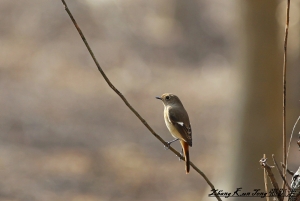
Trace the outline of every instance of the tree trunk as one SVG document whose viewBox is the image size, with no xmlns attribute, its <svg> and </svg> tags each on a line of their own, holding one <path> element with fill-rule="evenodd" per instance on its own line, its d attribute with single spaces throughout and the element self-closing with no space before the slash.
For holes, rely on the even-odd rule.
<svg viewBox="0 0 300 201">
<path fill-rule="evenodd" d="M 241 66 L 241 75 L 244 79 L 244 84 L 242 90 L 242 95 L 243 107 L 240 120 L 240 127 L 238 146 L 236 153 L 235 167 L 236 171 L 232 185 L 237 188 L 242 187 L 242 191 L 252 191 L 259 188 L 264 191 L 263 171 L 258 162 L 265 153 L 269 159 L 269 164 L 272 164 L 271 160 L 271 154 L 275 154 L 277 161 L 282 161 L 282 153 L 278 151 L 282 149 L 282 55 L 278 44 L 278 30 L 275 15 L 277 1 L 269 0 L 259 1 L 261 0 L 252 0 L 250 1 L 243 1 L 242 24 L 244 30 L 243 37 L 244 45 L 241 50 L 243 54 L 238 62 Z M 257 197 L 250 200 L 261 200 L 262 198 Z"/>
</svg>

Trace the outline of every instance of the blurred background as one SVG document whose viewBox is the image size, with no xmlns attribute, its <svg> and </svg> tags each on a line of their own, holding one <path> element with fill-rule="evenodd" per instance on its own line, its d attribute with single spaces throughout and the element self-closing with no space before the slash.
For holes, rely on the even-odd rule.
<svg viewBox="0 0 300 201">
<path fill-rule="evenodd" d="M 167 141 L 172 140 L 163 120 L 163 104 L 154 97 L 169 91 L 179 96 L 189 114 L 193 131 L 193 146 L 190 151 L 191 159 L 208 177 L 217 189 L 232 192 L 241 186 L 244 193 L 263 187 L 263 171 L 258 162 L 265 153 L 272 166 L 271 154 L 275 154 L 277 161 L 282 161 L 282 86 L 283 42 L 286 2 L 270 0 L 238 0 L 227 1 L 217 0 L 154 0 L 150 1 L 130 0 L 67 0 L 70 9 L 86 37 L 100 64 L 111 81 L 157 133 Z M 0 201 L 42 201 L 155 200 L 217 200 L 208 196 L 210 190 L 204 179 L 193 170 L 186 176 L 183 162 L 165 148 L 142 124 L 108 86 L 98 71 L 80 37 L 60 1 L 44 1 L 36 0 L 20 1 L 0 0 L 0 169 Z M 299 56 L 300 32 L 299 16 L 300 0 L 291 1 L 291 20 L 288 50 L 287 89 L 287 133 L 289 137 L 293 126 L 300 113 L 299 108 L 300 60 Z M 296 145 L 296 138 L 300 127 L 296 126 L 289 157 L 289 169 L 296 170 L 299 165 L 299 152 Z M 173 143 L 175 149 L 180 150 L 180 143 Z"/>
</svg>

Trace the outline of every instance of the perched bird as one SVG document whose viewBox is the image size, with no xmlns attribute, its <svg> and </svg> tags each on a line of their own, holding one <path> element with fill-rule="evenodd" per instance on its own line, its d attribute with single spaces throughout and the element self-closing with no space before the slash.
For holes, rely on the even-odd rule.
<svg viewBox="0 0 300 201">
<path fill-rule="evenodd" d="M 192 147 L 192 131 L 188 115 L 183 105 L 180 100 L 176 95 L 170 93 L 166 93 L 161 96 L 155 98 L 162 100 L 164 107 L 164 119 L 167 127 L 171 134 L 175 139 L 175 140 L 168 142 L 168 147 L 172 143 L 178 140 L 180 141 L 185 159 L 186 171 L 186 173 L 189 173 L 190 167 L 189 150 L 189 146 Z"/>
</svg>

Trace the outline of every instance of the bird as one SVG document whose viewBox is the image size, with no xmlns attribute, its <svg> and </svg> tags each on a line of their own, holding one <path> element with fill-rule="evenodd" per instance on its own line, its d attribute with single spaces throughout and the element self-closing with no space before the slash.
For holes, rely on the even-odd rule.
<svg viewBox="0 0 300 201">
<path fill-rule="evenodd" d="M 164 93 L 163 95 L 155 97 L 157 98 L 155 99 L 159 99 L 163 102 L 164 108 L 164 117 L 165 123 L 168 129 L 171 134 L 175 139 L 169 142 L 167 142 L 168 146 L 169 147 L 171 143 L 175 142 L 175 141 L 179 140 L 182 148 L 185 160 L 185 166 L 186 174 L 188 174 L 190 170 L 190 165 L 189 146 L 192 147 L 192 132 L 191 125 L 190 123 L 188 114 L 179 98 L 175 95 L 171 93 Z"/>
</svg>

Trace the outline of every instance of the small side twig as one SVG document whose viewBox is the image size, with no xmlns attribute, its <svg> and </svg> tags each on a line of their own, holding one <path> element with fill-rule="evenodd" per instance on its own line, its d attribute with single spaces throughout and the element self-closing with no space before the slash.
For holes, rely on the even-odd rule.
<svg viewBox="0 0 300 201">
<path fill-rule="evenodd" d="M 167 142 L 164 141 L 150 126 L 142 117 L 130 104 L 121 92 L 113 85 L 104 72 L 101 67 L 95 56 L 88 43 L 83 33 L 79 27 L 68 7 L 65 1 L 66 0 L 61 0 L 65 8 L 65 9 L 72 21 L 83 41 L 88 50 L 98 69 L 101 74 L 111 89 L 122 99 L 125 104 L 137 117 L 152 134 L 161 142 L 166 146 L 168 146 Z M 213 185 L 203 172 L 198 168 L 191 162 L 190 161 L 190 165 L 193 167 L 196 172 L 200 174 L 211 188 L 211 189 L 215 189 L 214 185 Z M 170 150 L 183 160 L 185 160 L 184 159 L 179 152 L 177 152 L 174 148 L 170 147 L 169 151 Z M 218 194 L 214 192 L 215 197 L 218 201 L 222 201 Z"/>
<path fill-rule="evenodd" d="M 289 151 L 290 149 L 291 143 L 295 129 L 300 119 L 300 117 L 299 115 L 293 127 L 290 138 L 287 151 L 287 163 L 288 165 L 288 161 Z M 286 168 L 287 170 L 287 167 Z"/>
<path fill-rule="evenodd" d="M 281 166 L 284 168 L 286 168 L 287 171 L 292 177 L 295 173 L 294 172 L 285 167 L 285 165 L 281 162 Z"/>
<path fill-rule="evenodd" d="M 264 177 L 265 191 L 266 193 L 269 192 L 268 187 L 267 172 L 265 168 L 264 169 Z M 266 196 L 266 200 L 269 201 L 269 196 Z M 266 156 L 264 153 L 263 158 L 264 159 L 266 160 Z"/>
<path fill-rule="evenodd" d="M 274 154 L 272 154 L 272 158 L 274 163 L 275 164 L 278 171 L 281 177 L 288 188 L 290 191 L 291 189 L 291 188 L 288 184 L 285 177 L 284 177 L 282 172 L 277 162 L 276 162 Z"/>
<path fill-rule="evenodd" d="M 284 198 L 283 195 L 281 195 L 279 187 L 277 182 L 275 178 L 273 172 L 272 174 L 271 165 L 270 167 L 267 163 L 267 159 L 266 158 L 262 158 L 259 162 L 260 162 L 260 164 L 267 172 L 267 174 L 270 180 L 277 197 L 279 201 L 283 201 Z"/>
</svg>

